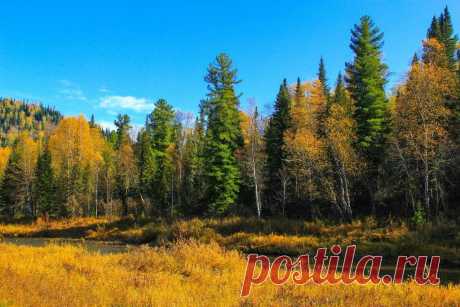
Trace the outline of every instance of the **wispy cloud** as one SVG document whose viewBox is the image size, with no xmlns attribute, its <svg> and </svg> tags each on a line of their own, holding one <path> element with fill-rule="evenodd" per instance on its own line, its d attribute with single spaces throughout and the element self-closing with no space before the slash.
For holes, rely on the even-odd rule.
<svg viewBox="0 0 460 307">
<path fill-rule="evenodd" d="M 60 86 L 59 93 L 59 95 L 65 99 L 70 100 L 86 101 L 88 99 L 87 98 L 84 93 L 81 89 L 79 85 L 71 81 L 67 80 L 63 79 L 65 80 L 60 80 L 58 81 Z"/>
<path fill-rule="evenodd" d="M 153 110 L 154 104 L 150 102 L 145 98 L 139 98 L 131 96 L 106 96 L 101 99 L 99 106 L 102 108 L 110 110 L 118 110 L 122 109 L 136 111 L 136 112 L 149 111 Z"/>
</svg>

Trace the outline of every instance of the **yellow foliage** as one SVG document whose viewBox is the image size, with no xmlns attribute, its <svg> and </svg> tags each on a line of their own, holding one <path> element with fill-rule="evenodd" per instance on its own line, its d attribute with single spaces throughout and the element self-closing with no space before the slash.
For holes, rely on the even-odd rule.
<svg viewBox="0 0 460 307">
<path fill-rule="evenodd" d="M 0 149 L 0 178 L 2 178 L 4 174 L 5 169 L 8 163 L 9 157 L 11 153 L 11 148 L 9 147 L 3 147 L 1 148 Z"/>
</svg>

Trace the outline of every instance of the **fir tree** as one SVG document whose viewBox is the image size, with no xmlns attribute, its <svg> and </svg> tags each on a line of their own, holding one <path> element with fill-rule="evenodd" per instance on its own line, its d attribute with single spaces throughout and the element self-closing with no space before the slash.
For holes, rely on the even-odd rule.
<svg viewBox="0 0 460 307">
<path fill-rule="evenodd" d="M 265 136 L 267 160 L 267 172 L 268 184 L 267 186 L 269 194 L 280 189 L 278 178 L 278 174 L 286 163 L 287 153 L 285 149 L 285 144 L 284 135 L 291 125 L 291 114 L 290 110 L 291 106 L 289 91 L 286 79 L 285 78 L 280 86 L 275 103 L 274 112 L 269 121 Z M 297 99 L 301 99 L 302 94 L 300 80 L 298 78 L 296 94 Z"/>
<path fill-rule="evenodd" d="M 147 152 L 146 171 L 143 179 L 148 183 L 148 188 L 149 194 L 164 212 L 170 202 L 170 194 L 175 192 L 171 190 L 171 181 L 173 173 L 173 152 L 175 132 L 175 113 L 172 107 L 164 99 L 160 99 L 155 104 L 155 108 L 149 117 L 148 122 L 148 127 L 147 131 L 149 135 L 151 146 Z"/>
<path fill-rule="evenodd" d="M 321 57 L 320 59 L 318 71 L 317 76 L 319 81 L 320 80 L 321 81 L 321 85 L 323 89 L 324 93 L 324 96 L 328 98 L 330 93 L 329 90 L 328 84 L 325 67 L 323 58 Z"/>
<path fill-rule="evenodd" d="M 216 57 L 215 63 L 209 65 L 207 75 L 204 80 L 208 83 L 209 91 L 206 104 L 208 105 L 206 140 L 206 147 L 204 155 L 205 159 L 209 207 L 209 213 L 213 215 L 219 215 L 225 213 L 229 208 L 235 202 L 239 192 L 240 184 L 240 172 L 238 163 L 235 156 L 236 151 L 241 147 L 243 142 L 240 124 L 241 119 L 238 108 L 239 104 L 239 99 L 235 92 L 235 85 L 240 82 L 237 78 L 237 71 L 233 68 L 231 59 L 225 54 L 221 54 Z"/>
<path fill-rule="evenodd" d="M 414 53 L 413 57 L 411 61 L 411 65 L 415 65 L 419 63 L 419 58 L 417 54 L 418 53 Z"/>
<path fill-rule="evenodd" d="M 56 205 L 56 194 L 53 170 L 51 166 L 51 155 L 47 147 L 46 147 L 40 155 L 37 162 L 34 189 L 34 197 L 35 207 L 39 215 L 43 215 L 47 216 L 56 217 L 61 213 L 59 209 Z"/>
<path fill-rule="evenodd" d="M 449 62 L 449 66 L 453 71 L 455 68 L 455 53 L 457 46 L 458 39 L 454 32 L 450 15 L 447 6 L 446 6 L 443 12 L 440 17 L 440 25 L 441 35 L 439 41 L 444 45 L 446 54 Z"/>
<path fill-rule="evenodd" d="M 441 36 L 441 31 L 440 27 L 439 22 L 436 16 L 433 16 L 430 26 L 427 32 L 427 38 L 434 38 L 439 40 Z"/>
<path fill-rule="evenodd" d="M 20 176 L 21 172 L 18 164 L 20 159 L 20 157 L 14 147 L 13 148 L 6 167 L 3 178 L 1 188 L 1 214 L 7 216 L 11 218 L 19 211 L 23 198 L 23 193 L 20 186 Z"/>
<path fill-rule="evenodd" d="M 372 161 L 380 158 L 388 129 L 387 112 L 387 101 L 385 94 L 384 87 L 386 83 L 386 76 L 387 66 L 382 62 L 380 49 L 383 44 L 383 35 L 368 16 L 362 17 L 359 25 L 356 25 L 352 31 L 351 42 L 350 46 L 355 55 L 353 63 L 347 63 L 347 86 L 352 98 L 356 104 L 356 110 L 354 116 L 357 123 L 357 149 Z"/>
</svg>

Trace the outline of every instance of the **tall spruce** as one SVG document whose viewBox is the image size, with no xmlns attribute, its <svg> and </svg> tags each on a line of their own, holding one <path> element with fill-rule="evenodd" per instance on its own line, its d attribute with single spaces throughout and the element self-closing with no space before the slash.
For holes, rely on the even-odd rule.
<svg viewBox="0 0 460 307">
<path fill-rule="evenodd" d="M 208 70 L 205 80 L 208 84 L 207 106 L 208 106 L 206 138 L 206 148 L 204 153 L 206 169 L 208 203 L 209 201 L 208 213 L 212 215 L 219 215 L 224 214 L 237 199 L 240 187 L 240 169 L 235 154 L 238 149 L 242 147 L 243 141 L 240 123 L 241 120 L 238 108 L 239 106 L 239 99 L 235 92 L 235 85 L 240 82 L 237 78 L 237 70 L 233 68 L 232 62 L 228 55 L 224 54 L 219 54 L 216 58 L 214 63 L 210 64 Z"/>
<path fill-rule="evenodd" d="M 287 154 L 285 147 L 284 135 L 291 125 L 291 114 L 290 110 L 291 106 L 291 101 L 289 93 L 289 89 L 285 78 L 280 86 L 275 102 L 274 111 L 269 121 L 265 136 L 267 163 L 267 175 L 268 181 L 267 186 L 268 190 L 266 194 L 270 195 L 272 193 L 280 189 L 279 174 L 286 162 Z M 296 97 L 301 100 L 301 88 L 300 79 L 298 79 L 297 84 Z"/>
<path fill-rule="evenodd" d="M 324 61 L 322 56 L 320 59 L 317 76 L 319 81 L 321 81 L 321 85 L 324 93 L 324 97 L 329 98 L 330 92 L 330 90 L 328 86 L 328 81 L 327 79 L 325 66 Z"/>
<path fill-rule="evenodd" d="M 160 99 L 155 103 L 155 107 L 148 120 L 147 132 L 149 135 L 151 146 L 146 154 L 147 158 L 147 171 L 144 176 L 144 180 L 147 181 L 149 194 L 156 205 L 165 213 L 167 208 L 172 208 L 171 197 L 172 190 L 170 186 L 173 186 L 171 182 L 174 171 L 173 164 L 173 153 L 175 130 L 175 113 L 172 106 L 164 99 Z"/>
<path fill-rule="evenodd" d="M 48 217 L 58 217 L 61 213 L 57 205 L 56 198 L 56 193 L 55 180 L 53 170 L 51 166 L 51 156 L 50 152 L 46 146 L 42 153 L 40 154 L 37 162 L 35 179 L 34 190 L 34 198 L 35 206 L 38 215 L 42 215 Z"/>
<path fill-rule="evenodd" d="M 449 67 L 452 71 L 456 69 L 456 61 L 455 56 L 458 41 L 458 37 L 454 33 L 451 17 L 450 13 L 447 6 L 446 6 L 443 12 L 438 17 L 434 16 L 427 32 L 427 38 L 433 38 L 435 39 L 444 46 L 444 50 L 447 57 Z"/>
<path fill-rule="evenodd" d="M 346 80 L 348 89 L 356 105 L 356 110 L 354 116 L 357 123 L 357 149 L 367 158 L 371 160 L 379 160 L 384 146 L 386 135 L 389 129 L 388 119 L 388 104 L 385 94 L 384 87 L 387 81 L 386 78 L 387 67 L 382 61 L 381 48 L 383 44 L 383 34 L 374 24 L 369 16 L 364 16 L 351 32 L 351 42 L 350 47 L 355 55 L 353 63 L 347 63 L 347 71 Z"/>
</svg>

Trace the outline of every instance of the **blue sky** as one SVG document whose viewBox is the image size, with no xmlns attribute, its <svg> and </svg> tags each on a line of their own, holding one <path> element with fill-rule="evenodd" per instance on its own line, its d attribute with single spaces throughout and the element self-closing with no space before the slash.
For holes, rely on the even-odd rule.
<svg viewBox="0 0 460 307">
<path fill-rule="evenodd" d="M 16 1 L 1 1 L 0 11 L 0 95 L 39 101 L 54 106 L 66 115 L 95 114 L 97 121 L 109 125 L 119 112 L 128 113 L 136 124 L 142 124 L 157 98 L 165 98 L 178 110 L 196 112 L 199 101 L 206 95 L 206 85 L 203 80 L 207 66 L 219 52 L 227 52 L 232 58 L 243 81 L 237 88 L 243 94 L 241 101 L 243 106 L 252 97 L 261 106 L 272 103 L 282 78 L 294 83 L 298 76 L 305 80 L 314 78 L 320 56 L 324 57 L 330 82 L 335 80 L 337 74 L 352 57 L 349 47 L 350 30 L 363 14 L 370 15 L 385 34 L 384 58 L 390 69 L 391 81 L 388 90 L 403 77 L 414 51 L 420 50 L 420 44 L 434 14 L 438 15 L 447 3 L 449 7 L 456 32 L 460 30 L 460 1 L 421 0 L 313 1 L 112 1 L 31 1 L 20 0 Z"/>
</svg>

